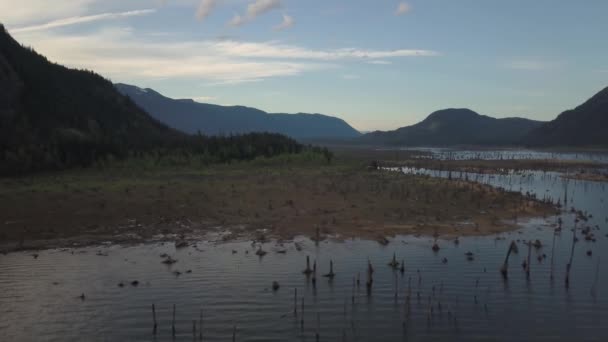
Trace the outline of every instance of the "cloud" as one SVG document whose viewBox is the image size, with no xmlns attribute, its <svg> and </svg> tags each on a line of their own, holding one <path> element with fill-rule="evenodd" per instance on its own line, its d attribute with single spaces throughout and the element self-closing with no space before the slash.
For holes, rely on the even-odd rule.
<svg viewBox="0 0 608 342">
<path fill-rule="evenodd" d="M 419 56 L 437 56 L 436 52 L 424 50 L 372 50 L 348 48 L 320 50 L 294 45 L 287 45 L 276 41 L 258 42 L 248 42 L 232 40 L 181 40 L 179 35 L 158 36 L 148 31 L 139 33 L 129 28 L 105 28 L 95 31 L 78 32 L 50 31 L 28 31 L 17 34 L 16 38 L 22 43 L 33 47 L 51 60 L 68 66 L 93 70 L 116 81 L 128 82 L 164 79 L 196 79 L 215 85 L 254 82 L 270 78 L 296 76 L 304 73 L 335 68 L 342 62 L 366 62 L 370 60 L 401 58 Z"/>
<path fill-rule="evenodd" d="M 256 0 L 256 1 L 248 5 L 247 10 L 245 15 L 241 15 L 237 14 L 230 20 L 229 25 L 234 27 L 241 26 L 252 21 L 259 16 L 268 12 L 272 10 L 280 8 L 282 5 L 281 0 Z"/>
<path fill-rule="evenodd" d="M 295 20 L 290 16 L 286 14 L 284 14 L 282 23 L 274 27 L 274 30 L 279 31 L 288 29 L 294 26 L 295 22 Z"/>
<path fill-rule="evenodd" d="M 507 62 L 504 66 L 510 69 L 516 70 L 529 71 L 541 71 L 559 68 L 561 65 L 561 63 L 552 61 L 538 60 L 516 60 Z"/>
<path fill-rule="evenodd" d="M 399 16 L 404 15 L 410 12 L 411 8 L 411 7 L 408 3 L 404 2 L 400 2 L 402 3 L 399 3 L 397 8 L 395 12 L 395 14 Z"/>
<path fill-rule="evenodd" d="M 20 25 L 21 26 L 64 18 L 66 17 L 83 15 L 87 9 L 95 0 L 22 0 L 17 1 L 3 0 L 0 4 L 1 21 L 8 27 Z"/>
<path fill-rule="evenodd" d="M 196 18 L 199 20 L 203 20 L 207 18 L 215 8 L 217 4 L 217 0 L 201 0 L 201 1 L 196 12 Z"/>
<path fill-rule="evenodd" d="M 216 101 L 217 99 L 217 97 L 213 96 L 199 96 L 195 97 L 192 97 L 192 101 L 193 100 L 196 102 L 203 103 Z"/>
<path fill-rule="evenodd" d="M 379 65 L 391 65 L 392 63 L 392 62 L 384 60 L 372 60 L 367 62 L 368 64 Z"/>
<path fill-rule="evenodd" d="M 142 10 L 137 10 L 124 12 L 108 13 L 94 14 L 96 15 L 81 16 L 59 19 L 42 24 L 15 28 L 9 31 L 14 34 L 19 33 L 46 30 L 62 27 L 97 21 L 106 20 L 118 19 L 136 16 L 148 15 L 155 12 L 155 9 L 146 9 Z"/>
<path fill-rule="evenodd" d="M 138 36 L 129 28 L 112 28 L 90 33 L 83 33 L 67 35 L 49 31 L 34 31 L 22 33 L 16 36 L 19 41 L 34 48 L 51 60 L 72 67 L 93 70 L 116 81 L 129 82 L 136 80 L 182 79 L 199 79 L 215 84 L 233 84 L 260 81 L 268 78 L 294 76 L 306 72 L 331 67 L 329 64 L 272 59 L 256 59 L 242 58 L 235 54 L 226 53 L 215 45 L 220 43 L 214 40 L 204 41 L 175 41 L 168 37 L 163 41 L 147 39 L 149 34 Z"/>
<path fill-rule="evenodd" d="M 346 75 L 342 75 L 342 78 L 346 80 L 353 80 L 360 79 L 360 76 L 355 74 L 344 74 Z"/>
<path fill-rule="evenodd" d="M 297 46 L 281 44 L 275 41 L 259 43 L 244 42 L 229 40 L 214 43 L 212 48 L 224 54 L 242 57 L 263 58 L 303 59 L 328 61 L 341 60 L 360 60 L 386 58 L 413 57 L 428 57 L 439 56 L 438 52 L 427 50 L 399 49 L 400 50 L 371 50 L 351 48 L 321 50 L 309 49 Z"/>
</svg>

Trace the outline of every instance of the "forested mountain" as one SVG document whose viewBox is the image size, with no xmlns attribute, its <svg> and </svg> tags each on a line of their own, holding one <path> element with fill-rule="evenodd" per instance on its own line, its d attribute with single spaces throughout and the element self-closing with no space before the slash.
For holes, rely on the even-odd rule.
<svg viewBox="0 0 608 342">
<path fill-rule="evenodd" d="M 559 115 L 556 119 L 541 126 L 531 131 L 526 137 L 525 142 L 530 145 L 535 146 L 574 146 L 581 147 L 608 146 L 608 86 L 583 104 L 574 109 L 566 111 Z"/>
<path fill-rule="evenodd" d="M 443 146 L 466 145 L 506 145 L 519 144 L 523 137 L 531 130 L 540 126 L 542 122 L 519 118 L 508 118 L 498 119 L 482 115 L 468 109 L 446 109 L 432 113 L 423 121 L 414 125 L 400 128 L 394 131 L 382 132 L 378 131 L 367 134 L 360 138 L 360 141 L 371 144 L 410 146 Z"/>
<path fill-rule="evenodd" d="M 188 99 L 177 100 L 166 97 L 151 89 L 143 89 L 135 86 L 123 84 L 116 84 L 117 89 L 127 96 L 157 119 L 176 129 L 186 132 L 193 133 L 199 132 L 209 135 L 220 135 L 255 132 L 273 132 L 287 135 L 291 137 L 301 139 L 324 138 L 351 138 L 360 136 L 359 132 L 340 119 L 320 114 L 270 114 L 257 109 L 241 106 L 223 106 L 201 103 Z"/>
<path fill-rule="evenodd" d="M 236 137 L 217 137 L 191 136 L 171 128 L 148 115 L 127 97 L 118 92 L 111 82 L 90 71 L 74 70 L 50 62 L 32 49 L 23 47 L 8 34 L 0 23 L 0 175 L 18 175 L 28 172 L 90 165 L 99 160 L 140 156 L 145 153 L 153 153 L 159 157 L 177 151 L 180 155 L 199 154 L 202 159 L 212 161 L 224 161 L 232 159 L 250 159 L 261 155 L 270 156 L 285 152 L 291 153 L 301 151 L 304 147 L 291 139 L 277 134 L 253 134 Z"/>
</svg>

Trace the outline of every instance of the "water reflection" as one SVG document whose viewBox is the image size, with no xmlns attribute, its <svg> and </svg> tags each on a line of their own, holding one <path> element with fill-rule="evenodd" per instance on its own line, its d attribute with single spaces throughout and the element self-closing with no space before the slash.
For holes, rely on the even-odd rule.
<svg viewBox="0 0 608 342">
<path fill-rule="evenodd" d="M 452 177 L 472 180 L 561 202 L 591 214 L 589 221 L 576 223 L 579 230 L 588 227 L 595 230 L 596 242 L 580 239 L 574 246 L 569 289 L 565 285 L 566 267 L 571 256 L 575 215 L 565 213 L 561 216 L 563 229 L 554 236 L 558 217 L 528 222 L 521 230 L 487 237 L 461 237 L 458 243 L 440 239 L 438 252 L 432 251 L 433 239 L 426 237 L 395 237 L 386 247 L 372 241 L 323 242 L 318 246 L 308 239 L 298 238 L 301 249 L 287 241 L 282 248 L 268 242 L 262 247 L 269 253 L 262 257 L 256 255 L 257 247 L 248 242 L 211 243 L 206 241 L 179 250 L 172 244 L 152 244 L 41 251 L 36 259 L 29 251 L 0 256 L 0 333 L 6 341 L 171 340 L 172 306 L 176 305 L 176 340 L 193 340 L 192 327 L 194 320 L 198 330 L 201 308 L 203 312 L 203 331 L 205 341 L 230 340 L 236 325 L 236 341 L 314 341 L 317 333 L 322 341 L 347 340 L 351 341 L 452 340 L 569 340 L 603 341 L 608 334 L 608 295 L 604 290 L 608 277 L 600 260 L 607 260 L 606 224 L 608 220 L 604 184 L 561 178 L 559 174 L 538 172 L 513 173 L 502 175 L 453 173 Z M 317 261 L 318 273 L 316 286 L 302 273 L 307 255 Z M 507 281 L 499 273 L 512 240 L 517 242 L 519 252 L 510 256 Z M 530 276 L 526 276 L 522 263 L 528 260 L 528 249 L 524 242 L 538 239 L 544 247 L 531 249 Z M 370 296 L 366 292 L 365 277 L 369 259 L 374 267 L 374 281 Z M 405 172 L 448 177 L 447 171 L 401 169 Z M 389 266 L 394 253 L 398 262 L 405 261 L 404 273 Z M 152 303 L 156 308 L 158 335 L 153 336 Z M 330 259 L 334 264 L 335 277 L 331 280 L 320 276 L 329 272 Z M 162 264 L 162 253 L 179 261 L 171 265 Z M 294 316 L 294 288 L 298 290 L 298 311 Z M 272 288 L 273 280 L 281 286 L 276 292 Z"/>
</svg>

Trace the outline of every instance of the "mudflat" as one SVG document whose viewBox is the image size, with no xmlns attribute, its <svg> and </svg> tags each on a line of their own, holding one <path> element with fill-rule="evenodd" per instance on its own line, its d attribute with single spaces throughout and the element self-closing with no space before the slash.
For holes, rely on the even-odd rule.
<svg viewBox="0 0 608 342">
<path fill-rule="evenodd" d="M 268 161 L 263 163 L 239 163 L 202 167 L 183 167 L 137 169 L 123 168 L 90 169 L 35 176 L 26 178 L 0 180 L 0 245 L 2 250 L 93 244 L 109 241 L 119 243 L 145 241 L 151 239 L 173 239 L 214 232 L 231 232 L 223 235 L 224 239 L 250 238 L 259 239 L 271 238 L 288 239 L 300 235 L 323 239 L 327 238 L 342 239 L 355 237 L 382 240 L 386 236 L 401 234 L 419 234 L 446 238 L 467 235 L 483 235 L 514 229 L 518 221 L 528 218 L 552 215 L 558 210 L 553 206 L 521 195 L 470 182 L 432 178 L 389 171 L 372 170 L 360 163 L 337 161 L 331 164 L 313 163 L 289 163 Z"/>
</svg>

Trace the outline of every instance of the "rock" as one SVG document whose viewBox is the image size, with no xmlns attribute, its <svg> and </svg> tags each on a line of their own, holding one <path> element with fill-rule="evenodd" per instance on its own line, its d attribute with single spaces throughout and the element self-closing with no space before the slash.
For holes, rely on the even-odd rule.
<svg viewBox="0 0 608 342">
<path fill-rule="evenodd" d="M 168 259 L 162 261 L 163 264 L 171 265 L 177 262 L 177 260 L 170 257 L 166 258 Z"/>
<path fill-rule="evenodd" d="M 118 287 L 122 287 L 120 288 L 124 287 L 124 285 L 121 281 L 118 285 Z"/>
<path fill-rule="evenodd" d="M 432 247 L 432 249 L 435 253 L 436 252 L 440 250 L 440 248 L 437 243 L 434 243 Z"/>
<path fill-rule="evenodd" d="M 445 256 L 442 260 L 443 265 L 444 264 L 447 264 L 448 262 L 448 260 Z"/>
<path fill-rule="evenodd" d="M 592 256 L 592 250 L 589 250 L 585 253 L 589 256 Z"/>
<path fill-rule="evenodd" d="M 188 245 L 188 243 L 186 241 L 182 240 L 181 241 L 175 242 L 175 247 L 176 249 L 183 248 L 187 247 Z"/>
<path fill-rule="evenodd" d="M 261 247 L 256 251 L 256 255 L 262 257 L 267 254 L 267 252 L 261 249 Z"/>
<path fill-rule="evenodd" d="M 534 247 L 538 249 L 542 247 L 542 245 L 541 241 L 537 239 L 537 240 L 534 241 L 532 245 Z"/>
<path fill-rule="evenodd" d="M 131 282 L 131 285 L 135 287 L 139 285 L 139 281 L 135 280 Z"/>
<path fill-rule="evenodd" d="M 276 292 L 280 287 L 279 283 L 277 281 L 273 281 L 272 286 L 272 290 Z"/>
<path fill-rule="evenodd" d="M 377 239 L 378 243 L 379 243 L 384 246 L 388 245 L 389 244 L 389 240 L 386 237 L 382 236 Z"/>
</svg>

